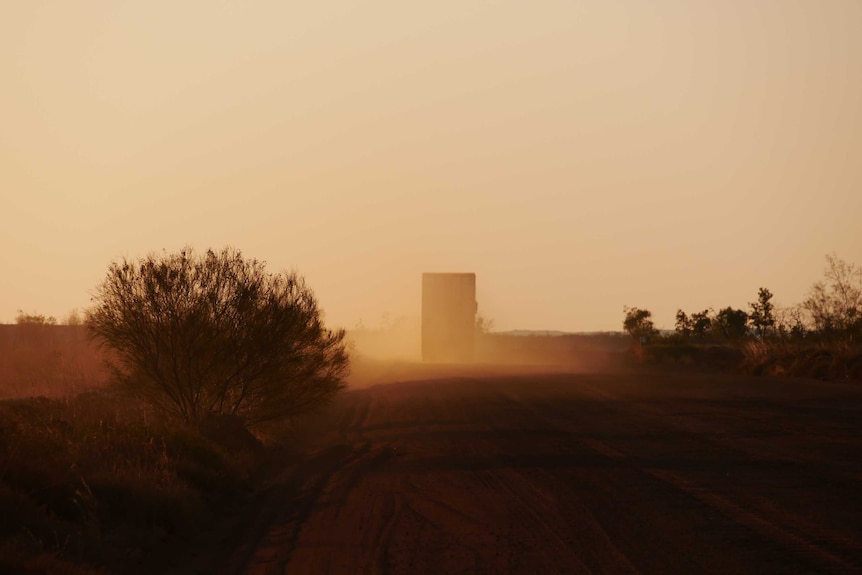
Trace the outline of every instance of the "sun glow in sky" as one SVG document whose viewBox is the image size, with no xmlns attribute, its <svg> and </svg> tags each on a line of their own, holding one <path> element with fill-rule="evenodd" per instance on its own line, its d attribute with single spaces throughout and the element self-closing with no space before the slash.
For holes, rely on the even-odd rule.
<svg viewBox="0 0 862 575">
<path fill-rule="evenodd" d="M 0 322 L 13 322 L 17 309 L 60 316 L 85 306 L 111 260 L 192 245 L 201 250 L 229 245 L 266 262 L 272 270 L 295 269 L 305 276 L 334 326 L 374 325 L 383 316 L 419 316 L 421 272 L 476 272 L 480 312 L 494 320 L 496 329 L 619 330 L 625 304 L 652 309 L 658 327 L 672 327 L 675 310 L 746 305 L 763 285 L 783 304 L 797 303 L 821 276 L 827 253 L 862 264 L 862 2 L 855 0 L 641 0 L 253 2 L 69 1 L 4 2 L 0 23 Z"/>
</svg>

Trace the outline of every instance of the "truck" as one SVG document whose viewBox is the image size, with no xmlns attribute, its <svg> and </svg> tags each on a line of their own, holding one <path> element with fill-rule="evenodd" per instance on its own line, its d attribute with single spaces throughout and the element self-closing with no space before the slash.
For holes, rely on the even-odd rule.
<svg viewBox="0 0 862 575">
<path fill-rule="evenodd" d="M 472 361 L 475 339 L 475 321 L 477 309 L 476 292 L 476 277 L 474 273 L 422 273 L 422 313 L 421 344 L 423 361 L 432 362 L 460 363 Z"/>
</svg>

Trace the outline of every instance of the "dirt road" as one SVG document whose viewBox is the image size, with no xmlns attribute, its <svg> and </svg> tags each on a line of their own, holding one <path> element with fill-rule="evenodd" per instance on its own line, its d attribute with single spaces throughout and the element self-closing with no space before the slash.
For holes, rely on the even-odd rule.
<svg viewBox="0 0 862 575">
<path fill-rule="evenodd" d="M 282 484 L 273 487 L 267 507 L 229 558 L 216 566 L 224 573 L 280 574 L 441 573 L 862 573 L 862 387 L 851 385 L 724 376 L 654 373 L 605 375 L 557 374 L 452 378 L 378 386 L 346 393 L 320 421 L 321 448 L 291 471 Z"/>
</svg>

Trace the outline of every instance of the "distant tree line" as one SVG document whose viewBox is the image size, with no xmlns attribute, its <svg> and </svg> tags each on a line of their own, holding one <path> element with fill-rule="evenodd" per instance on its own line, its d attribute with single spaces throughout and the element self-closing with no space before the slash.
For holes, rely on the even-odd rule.
<svg viewBox="0 0 862 575">
<path fill-rule="evenodd" d="M 833 255 L 828 255 L 823 279 L 813 285 L 805 299 L 799 304 L 779 309 L 773 302 L 773 293 L 765 287 L 759 288 L 756 299 L 748 304 L 748 309 L 736 309 L 729 306 L 716 311 L 711 308 L 689 313 L 679 308 L 676 314 L 674 338 L 687 341 L 797 341 L 837 342 L 856 343 L 862 341 L 862 267 L 844 261 Z M 623 329 L 637 340 L 659 336 L 649 310 L 635 307 L 624 307 Z"/>
</svg>

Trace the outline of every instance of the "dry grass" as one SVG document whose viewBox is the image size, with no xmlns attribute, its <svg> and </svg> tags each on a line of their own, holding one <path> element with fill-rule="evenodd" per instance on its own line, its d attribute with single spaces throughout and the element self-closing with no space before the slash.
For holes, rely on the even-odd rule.
<svg viewBox="0 0 862 575">
<path fill-rule="evenodd" d="M 213 506 L 228 499 L 246 485 L 252 454 L 229 454 L 224 448 L 194 432 L 161 419 L 144 406 L 110 392 L 98 392 L 60 399 L 38 398 L 0 401 L 0 540 L 6 553 L 28 561 L 47 555 L 74 562 L 116 566 L 136 562 L 168 538 L 191 538 L 214 511 Z"/>
<path fill-rule="evenodd" d="M 745 360 L 743 366 L 747 372 L 757 375 L 780 375 L 828 380 L 848 379 L 862 381 L 862 344 L 843 341 L 802 343 L 798 342 L 765 341 L 747 342 L 743 349 Z"/>
<path fill-rule="evenodd" d="M 80 329 L 61 326 L 15 331 L 20 326 L 0 326 L 0 449 L 0 573 L 67 573 L 146 572 L 169 548 L 192 540 L 213 517 L 223 513 L 250 485 L 260 454 L 245 441 L 228 441 L 219 424 L 209 430 L 190 429 L 166 419 L 142 404 L 110 388 L 102 355 Z"/>
<path fill-rule="evenodd" d="M 101 391 L 60 399 L 37 398 L 0 401 L 0 555 L 7 564 L 0 563 L 0 572 L 51 556 L 51 561 L 98 565 L 121 571 L 153 554 L 161 547 L 192 539 L 201 527 L 249 486 L 256 453 L 234 451 L 191 430 L 162 419 L 142 405 L 110 391 Z"/>
<path fill-rule="evenodd" d="M 634 358 L 641 363 L 698 367 L 711 370 L 739 372 L 754 375 L 799 377 L 826 380 L 851 380 L 862 381 L 862 344 L 836 341 L 787 341 L 783 340 L 747 341 L 720 343 L 697 342 L 670 337 L 661 339 L 647 346 L 634 345 L 631 351 Z"/>
<path fill-rule="evenodd" d="M 726 343 L 722 344 L 711 342 L 690 342 L 674 340 L 661 340 L 645 346 L 633 345 L 633 354 L 643 363 L 654 364 L 688 366 L 719 371 L 735 371 L 741 366 L 744 358 L 740 346 Z"/>
</svg>

